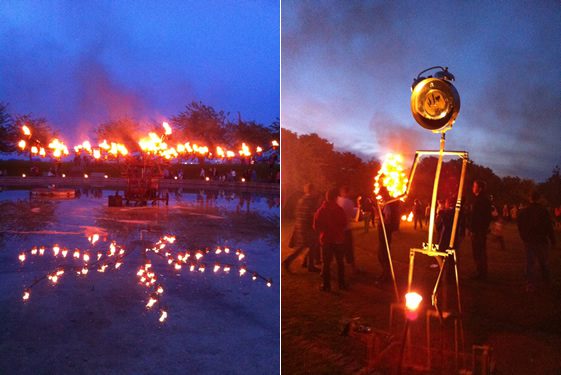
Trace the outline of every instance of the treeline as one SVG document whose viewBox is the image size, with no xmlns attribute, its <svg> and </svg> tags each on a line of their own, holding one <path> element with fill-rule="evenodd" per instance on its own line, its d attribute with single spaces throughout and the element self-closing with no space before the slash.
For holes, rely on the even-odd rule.
<svg viewBox="0 0 561 375">
<path fill-rule="evenodd" d="M 380 167 L 381 160 L 364 161 L 352 153 L 336 151 L 333 144 L 315 134 L 299 135 L 289 130 L 282 129 L 282 190 L 283 208 L 288 211 L 292 210 L 294 202 L 302 193 L 302 188 L 305 183 L 313 183 L 319 191 L 325 191 L 333 186 L 349 185 L 352 195 L 372 194 L 374 178 Z M 550 207 L 559 207 L 561 203 L 561 175 L 559 167 L 555 167 L 550 177 L 544 182 L 539 184 L 532 180 L 513 176 L 499 177 L 490 168 L 470 162 L 467 168 L 464 190 L 464 196 L 469 195 L 473 180 L 481 179 L 487 182 L 489 194 L 493 196 L 496 206 L 501 207 L 505 204 L 518 204 L 526 200 L 530 191 L 534 189 L 539 190 Z M 406 205 L 411 205 L 414 198 L 419 199 L 426 203 L 430 202 L 437 162 L 436 157 L 423 157 L 417 168 Z M 462 160 L 447 158 L 444 162 L 440 179 L 438 195 L 440 199 L 457 195 L 462 164 Z M 411 166 L 413 160 L 407 160 L 403 167 L 408 170 Z"/>
<path fill-rule="evenodd" d="M 279 140 L 280 126 L 278 119 L 267 125 L 242 119 L 239 112 L 234 120 L 230 119 L 230 114 L 199 102 L 190 102 L 182 111 L 168 119 L 174 130 L 169 140 L 188 141 L 213 148 L 218 145 L 233 147 L 237 147 L 244 141 L 251 149 L 260 146 L 264 148 L 270 145 L 271 140 Z M 52 138 L 64 136 L 43 117 L 36 117 L 31 114 L 11 114 L 6 103 L 0 103 L 0 152 L 9 153 L 19 151 L 17 144 L 21 137 L 21 126 L 25 124 L 33 130 L 33 137 L 46 146 Z M 142 124 L 132 118 L 121 118 L 98 124 L 91 132 L 91 141 L 100 142 L 104 139 L 122 143 L 131 151 L 139 150 L 138 141 L 139 137 L 146 134 L 146 132 L 156 130 L 160 134 L 163 126 L 160 122 L 153 121 L 148 124 Z M 70 147 L 75 145 L 66 145 Z"/>
</svg>

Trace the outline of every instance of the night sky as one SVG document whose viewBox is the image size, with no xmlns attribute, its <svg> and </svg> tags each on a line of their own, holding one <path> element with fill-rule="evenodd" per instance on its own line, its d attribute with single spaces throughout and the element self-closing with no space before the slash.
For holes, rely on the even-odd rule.
<svg viewBox="0 0 561 375">
<path fill-rule="evenodd" d="M 66 143 L 75 144 L 97 124 L 127 115 L 142 122 L 161 121 L 184 110 L 191 101 L 199 101 L 230 113 L 230 119 L 235 120 L 239 111 L 243 119 L 269 125 L 279 117 L 279 62 L 280 46 L 279 3 L 275 1 L 130 1 L 1 1 L 0 6 L 0 101 L 8 104 L 10 114 L 32 114 L 36 117 L 46 117 L 53 128 L 60 130 Z"/>
<path fill-rule="evenodd" d="M 339 150 L 348 150 L 368 159 L 393 151 L 404 152 L 411 161 L 415 149 L 437 149 L 439 136 L 417 125 L 410 112 L 410 87 L 413 79 L 423 69 L 436 65 L 447 66 L 456 77 L 455 85 L 461 96 L 461 110 L 455 125 L 447 134 L 447 149 L 467 150 L 474 162 L 491 168 L 500 176 L 512 175 L 544 181 L 561 161 L 561 3 L 554 1 L 523 2 L 519 1 L 406 2 L 370 1 L 359 2 L 283 0 L 282 8 L 282 126 L 299 133 L 316 133 L 332 142 Z"/>
</svg>

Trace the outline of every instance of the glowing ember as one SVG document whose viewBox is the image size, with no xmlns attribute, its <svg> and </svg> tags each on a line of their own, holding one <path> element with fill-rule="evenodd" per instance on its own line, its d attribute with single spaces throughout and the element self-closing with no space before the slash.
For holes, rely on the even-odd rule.
<svg viewBox="0 0 561 375">
<path fill-rule="evenodd" d="M 382 164 L 382 165 L 375 178 L 374 188 L 374 192 L 378 200 L 383 198 L 379 195 L 381 187 L 385 186 L 390 196 L 394 198 L 401 196 L 406 192 L 408 180 L 402 167 L 403 159 L 401 155 L 395 154 L 388 154 Z"/>
</svg>

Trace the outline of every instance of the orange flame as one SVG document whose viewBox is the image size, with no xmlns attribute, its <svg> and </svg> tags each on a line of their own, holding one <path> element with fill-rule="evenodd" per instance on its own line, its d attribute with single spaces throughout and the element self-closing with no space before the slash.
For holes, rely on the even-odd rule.
<svg viewBox="0 0 561 375">
<path fill-rule="evenodd" d="M 378 199 L 382 199 L 379 193 L 382 186 L 385 186 L 391 197 L 396 198 L 406 193 L 408 180 L 406 176 L 402 165 L 403 161 L 403 157 L 398 154 L 388 154 L 382 164 L 382 165 L 375 178 L 374 191 Z"/>
</svg>

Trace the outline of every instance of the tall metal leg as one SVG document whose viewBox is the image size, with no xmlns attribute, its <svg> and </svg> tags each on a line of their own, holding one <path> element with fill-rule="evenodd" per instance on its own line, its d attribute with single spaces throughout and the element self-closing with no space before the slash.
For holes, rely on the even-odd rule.
<svg viewBox="0 0 561 375">
<path fill-rule="evenodd" d="M 394 288 L 394 290 L 397 302 L 401 300 L 400 298 L 393 266 L 389 244 L 386 231 L 384 220 L 380 204 L 377 204 L 378 211 L 380 219 L 380 223 L 381 223 L 384 236 L 387 254 L 391 274 Z"/>
</svg>

